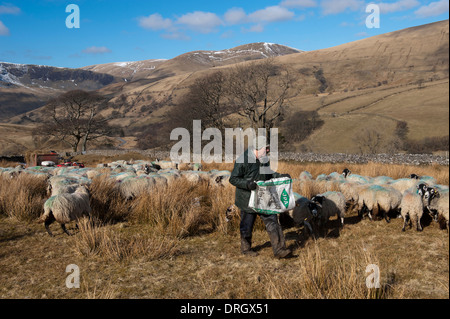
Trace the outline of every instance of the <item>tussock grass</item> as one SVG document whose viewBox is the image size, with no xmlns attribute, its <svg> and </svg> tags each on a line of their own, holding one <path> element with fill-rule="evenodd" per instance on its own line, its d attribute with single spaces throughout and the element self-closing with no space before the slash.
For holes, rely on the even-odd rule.
<svg viewBox="0 0 450 319">
<path fill-rule="evenodd" d="M 204 224 L 214 228 L 216 224 L 216 219 L 211 212 L 211 200 L 209 195 L 208 184 L 203 182 L 198 184 L 193 184 L 183 179 L 178 179 L 164 187 L 158 187 L 154 188 L 147 194 L 145 194 L 136 199 L 132 205 L 131 220 L 137 223 L 150 225 L 157 233 L 164 234 L 168 234 L 175 237 L 184 237 L 197 233 Z"/>
<path fill-rule="evenodd" d="M 90 195 L 90 203 L 92 210 L 92 215 L 98 222 L 105 223 L 120 222 L 125 220 L 130 213 L 130 204 L 125 200 L 117 187 L 114 180 L 110 179 L 108 175 L 100 175 L 102 176 L 95 177 L 89 187 Z"/>
<path fill-rule="evenodd" d="M 43 212 L 43 205 L 47 197 L 47 186 L 46 181 L 41 178 L 35 177 L 28 175 L 21 174 L 15 178 L 0 177 L 0 216 L 1 214 L 26 222 L 34 222 Z"/>
<path fill-rule="evenodd" d="M 178 254 L 178 241 L 172 238 L 165 236 L 159 236 L 152 233 L 138 234 L 130 234 L 114 231 L 110 228 L 94 226 L 88 219 L 83 219 L 79 224 L 80 230 L 79 234 L 73 241 L 74 249 L 77 253 L 86 257 L 99 256 L 107 260 L 116 261 L 128 261 L 132 259 L 144 259 L 148 261 L 170 258 Z"/>
<path fill-rule="evenodd" d="M 270 274 L 264 275 L 268 283 L 267 288 L 267 298 L 282 299 L 313 299 L 317 298 L 324 299 L 385 299 L 394 296 L 397 298 L 402 298 L 402 291 L 399 290 L 394 293 L 390 274 L 385 278 L 380 278 L 378 287 L 369 288 L 366 284 L 365 278 L 373 272 L 366 273 L 367 265 L 381 265 L 375 255 L 362 246 L 358 247 L 352 247 L 352 251 L 345 251 L 345 248 L 336 248 L 341 258 L 334 258 L 330 251 L 321 249 L 317 242 L 311 242 L 302 252 L 298 258 L 298 271 L 293 277 L 291 273 L 282 274 L 274 280 Z"/>
</svg>

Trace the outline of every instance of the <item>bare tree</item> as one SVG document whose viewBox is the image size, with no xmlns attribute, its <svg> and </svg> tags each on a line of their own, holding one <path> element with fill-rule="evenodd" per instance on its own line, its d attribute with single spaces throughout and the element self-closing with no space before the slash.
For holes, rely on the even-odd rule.
<svg viewBox="0 0 450 319">
<path fill-rule="evenodd" d="M 189 91 L 185 98 L 181 102 L 176 109 L 174 115 L 180 119 L 181 117 L 181 122 L 189 121 L 192 125 L 192 120 L 197 119 L 202 121 L 202 129 L 213 127 L 223 130 L 225 127 L 224 117 L 231 112 L 226 103 L 227 94 L 226 89 L 227 77 L 223 72 L 219 71 L 198 79 L 189 87 Z"/>
<path fill-rule="evenodd" d="M 108 124 L 109 118 L 102 117 L 99 113 L 105 106 L 106 102 L 105 98 L 95 93 L 87 92 L 80 90 L 74 90 L 63 94 L 57 98 L 50 101 L 45 107 L 46 113 L 48 120 L 38 129 L 43 133 L 56 138 L 71 146 L 72 150 L 76 152 L 81 142 L 82 151 L 87 150 L 87 142 L 110 134 L 116 129 Z"/>
<path fill-rule="evenodd" d="M 405 121 L 397 121 L 395 132 L 395 135 L 400 139 L 403 141 L 406 141 L 409 130 L 408 123 Z"/>
<path fill-rule="evenodd" d="M 286 69 L 276 65 L 273 59 L 269 58 L 262 61 L 252 63 L 245 65 L 237 65 L 231 73 L 229 80 L 229 93 L 230 103 L 238 114 L 248 119 L 254 129 L 261 128 L 266 129 L 266 136 L 269 136 L 268 131 L 282 115 L 286 106 L 286 100 L 293 81 L 290 72 Z"/>
<path fill-rule="evenodd" d="M 382 144 L 383 138 L 382 133 L 375 129 L 371 129 L 365 128 L 356 138 L 355 136 L 354 141 L 359 149 L 361 154 L 376 154 L 381 152 L 382 148 Z"/>
</svg>

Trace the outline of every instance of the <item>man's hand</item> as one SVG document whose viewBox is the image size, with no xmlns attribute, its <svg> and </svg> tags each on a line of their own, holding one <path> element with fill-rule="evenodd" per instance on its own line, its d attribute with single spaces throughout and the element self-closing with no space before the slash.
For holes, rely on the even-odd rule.
<svg viewBox="0 0 450 319">
<path fill-rule="evenodd" d="M 256 190 L 257 186 L 256 182 L 254 181 L 248 181 L 247 184 L 247 188 L 250 190 Z"/>
</svg>

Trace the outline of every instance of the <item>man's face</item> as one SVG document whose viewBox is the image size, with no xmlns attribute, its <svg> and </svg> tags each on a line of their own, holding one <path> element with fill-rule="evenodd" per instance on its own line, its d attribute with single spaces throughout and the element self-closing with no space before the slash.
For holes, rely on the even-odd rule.
<svg viewBox="0 0 450 319">
<path fill-rule="evenodd" d="M 256 154 L 255 154 L 258 159 L 260 159 L 262 157 L 267 155 L 270 151 L 270 147 L 268 146 L 266 147 L 264 147 L 256 151 Z"/>
</svg>

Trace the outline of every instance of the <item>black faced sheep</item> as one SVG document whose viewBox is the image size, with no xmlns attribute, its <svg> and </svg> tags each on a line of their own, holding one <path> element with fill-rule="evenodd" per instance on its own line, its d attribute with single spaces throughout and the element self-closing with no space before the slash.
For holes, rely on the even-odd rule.
<svg viewBox="0 0 450 319">
<path fill-rule="evenodd" d="M 344 220 L 346 208 L 346 197 L 340 192 L 330 191 L 322 194 L 316 195 L 310 200 L 315 203 L 319 206 L 319 211 L 318 211 L 320 223 L 319 222 L 319 227 L 324 226 L 330 217 L 337 215 L 342 227 L 344 224 Z"/>
<path fill-rule="evenodd" d="M 427 209 L 437 222 L 440 217 L 445 218 L 447 231 L 449 227 L 449 192 L 443 194 L 439 193 L 436 189 L 432 187 L 428 187 L 424 194 L 424 198 L 427 202 Z"/>
</svg>

